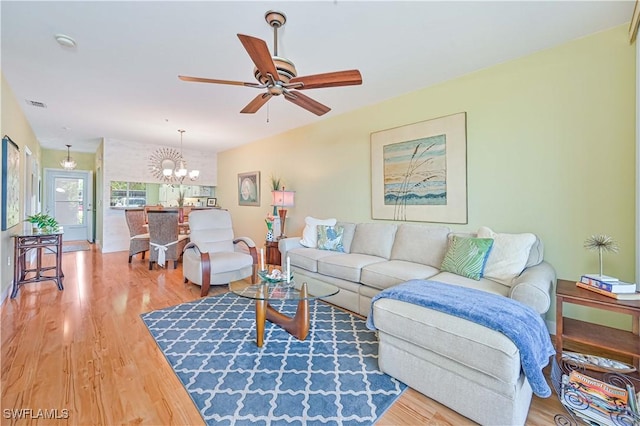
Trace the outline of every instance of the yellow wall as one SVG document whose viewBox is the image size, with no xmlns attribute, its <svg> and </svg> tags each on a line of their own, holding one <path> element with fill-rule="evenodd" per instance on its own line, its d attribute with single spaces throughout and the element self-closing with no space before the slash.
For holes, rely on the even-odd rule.
<svg viewBox="0 0 640 426">
<path fill-rule="evenodd" d="M 62 150 L 42 149 L 42 165 L 43 169 L 46 168 L 61 169 L 60 161 L 61 161 L 67 157 L 67 153 L 66 149 Z M 78 170 L 85 170 L 94 171 L 95 167 L 95 153 L 88 153 L 74 152 L 71 148 L 70 153 L 71 158 L 76 161 L 77 165 L 75 169 Z"/>
<path fill-rule="evenodd" d="M 34 157 L 37 159 L 41 158 L 40 145 L 27 121 L 21 108 L 21 104 L 15 97 L 15 96 L 2 74 L 1 79 L 1 108 L 0 135 L 8 135 L 18 146 L 20 150 L 20 194 L 25 194 L 25 181 L 24 177 L 25 169 L 25 147 L 28 147 Z M 13 274 L 13 242 L 11 235 L 22 230 L 23 222 L 7 230 L 0 233 L 0 275 L 1 279 L 0 284 L 0 294 L 3 294 L 11 285 Z M 23 209 L 24 209 L 23 200 L 21 200 L 20 211 L 20 217 L 25 217 Z M 11 266 L 7 266 L 7 257 L 11 258 Z"/>
<path fill-rule="evenodd" d="M 370 133 L 464 111 L 467 115 L 468 225 L 451 225 L 456 230 L 474 231 L 483 224 L 501 232 L 535 232 L 545 243 L 545 258 L 556 268 L 558 277 L 575 280 L 583 273 L 598 271 L 597 254 L 583 249 L 583 241 L 592 234 L 605 233 L 617 240 L 621 249 L 618 254 L 605 256 L 605 272 L 628 281 L 634 280 L 635 190 L 635 48 L 628 43 L 627 24 L 616 28 L 343 115 L 320 119 L 315 124 L 218 154 L 218 202 L 232 213 L 237 235 L 251 236 L 260 246 L 266 233 L 263 217 L 270 212 L 269 175 L 282 176 L 287 188 L 296 191 L 296 204 L 287 214 L 287 235 L 300 235 L 305 216 L 332 217 L 348 221 L 371 221 L 370 154 Z M 262 171 L 261 207 L 239 207 L 237 199 L 237 173 Z M 570 315 L 630 329 L 629 317 L 603 314 L 598 310 L 568 309 Z M 348 96 L 350 91 L 367 90 L 365 74 L 362 87 L 336 89 Z M 322 90 L 312 93 L 322 103 Z M 547 319 L 554 320 L 553 306 Z"/>
</svg>

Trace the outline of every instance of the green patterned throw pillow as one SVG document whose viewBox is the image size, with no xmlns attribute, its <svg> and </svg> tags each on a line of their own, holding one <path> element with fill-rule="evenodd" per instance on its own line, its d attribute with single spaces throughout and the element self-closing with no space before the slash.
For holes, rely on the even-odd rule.
<svg viewBox="0 0 640 426">
<path fill-rule="evenodd" d="M 478 281 L 483 275 L 485 265 L 494 240 L 489 238 L 468 238 L 453 236 L 441 266 L 441 270 L 464 276 Z"/>
<path fill-rule="evenodd" d="M 317 225 L 317 248 L 323 250 L 335 251 L 340 252 L 344 252 L 344 249 L 342 241 L 344 229 L 342 226 L 335 226 Z"/>
</svg>

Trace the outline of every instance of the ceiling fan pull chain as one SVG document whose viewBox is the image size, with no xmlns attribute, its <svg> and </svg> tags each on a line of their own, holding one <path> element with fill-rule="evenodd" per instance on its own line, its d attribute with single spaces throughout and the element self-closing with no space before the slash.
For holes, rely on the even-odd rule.
<svg viewBox="0 0 640 426">
<path fill-rule="evenodd" d="M 266 123 L 269 123 L 269 112 L 270 114 L 269 104 L 267 104 L 267 116 Z"/>
</svg>

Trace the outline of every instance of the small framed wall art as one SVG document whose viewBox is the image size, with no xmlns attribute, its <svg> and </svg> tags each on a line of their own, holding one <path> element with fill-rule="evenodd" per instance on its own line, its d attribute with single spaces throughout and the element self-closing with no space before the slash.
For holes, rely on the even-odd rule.
<svg viewBox="0 0 640 426">
<path fill-rule="evenodd" d="M 238 202 L 240 206 L 260 206 L 260 171 L 253 172 L 239 173 L 238 176 Z"/>
<path fill-rule="evenodd" d="M 207 206 L 210 207 L 215 207 L 217 204 L 217 198 L 207 198 Z"/>
</svg>

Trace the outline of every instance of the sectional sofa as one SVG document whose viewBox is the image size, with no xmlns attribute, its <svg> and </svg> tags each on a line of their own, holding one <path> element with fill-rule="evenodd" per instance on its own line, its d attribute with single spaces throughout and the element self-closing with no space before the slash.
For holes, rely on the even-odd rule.
<svg viewBox="0 0 640 426">
<path fill-rule="evenodd" d="M 379 366 L 381 370 L 428 396 L 481 424 L 525 424 L 532 395 L 532 389 L 522 370 L 519 349 L 504 334 L 458 317 L 403 301 L 379 298 L 372 307 L 371 299 L 383 290 L 414 279 L 422 279 L 471 288 L 516 300 L 530 307 L 542 317 L 549 310 L 556 280 L 554 268 L 543 260 L 543 244 L 534 234 L 500 234 L 484 227 L 473 234 L 452 233 L 447 226 L 433 226 L 411 223 L 351 223 L 307 218 L 303 236 L 282 239 L 278 242 L 284 264 L 288 257 L 296 282 L 324 282 L 340 287 L 340 292 L 326 301 L 365 316 L 373 314 L 379 337 Z M 467 265 L 455 258 L 462 243 L 489 241 L 491 245 L 484 257 L 481 272 L 464 270 Z"/>
</svg>

